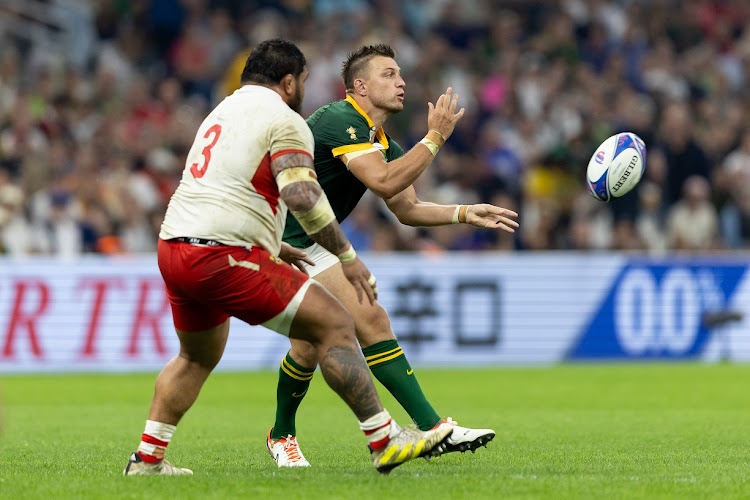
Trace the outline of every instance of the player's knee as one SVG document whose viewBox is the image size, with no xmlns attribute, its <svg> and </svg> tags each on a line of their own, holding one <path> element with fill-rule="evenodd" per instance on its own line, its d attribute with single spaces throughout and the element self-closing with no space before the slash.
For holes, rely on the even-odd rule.
<svg viewBox="0 0 750 500">
<path fill-rule="evenodd" d="M 358 314 L 357 321 L 357 337 L 366 344 L 369 344 L 391 338 L 393 337 L 389 316 L 383 307 L 378 304 L 374 307 L 367 308 L 365 313 Z"/>
<path fill-rule="evenodd" d="M 189 363 L 190 363 L 191 369 L 196 369 L 210 372 L 218 365 L 221 358 L 221 356 L 216 357 L 205 355 L 196 356 L 184 352 L 180 352 L 180 357 Z"/>
<path fill-rule="evenodd" d="M 391 327 L 389 316 L 384 308 L 377 303 L 376 306 L 370 308 L 366 320 L 367 324 L 369 325 L 371 330 L 378 332 L 385 333 L 385 332 L 390 333 Z"/>
<path fill-rule="evenodd" d="M 318 362 L 317 351 L 315 347 L 309 342 L 292 339 L 290 352 L 289 353 L 292 359 L 301 366 L 308 368 L 313 368 L 317 366 Z"/>
<path fill-rule="evenodd" d="M 213 370 L 219 362 L 222 356 L 222 352 L 197 352 L 181 349 L 179 356 L 184 359 L 193 366 L 193 368 L 209 371 L 209 372 Z"/>
</svg>

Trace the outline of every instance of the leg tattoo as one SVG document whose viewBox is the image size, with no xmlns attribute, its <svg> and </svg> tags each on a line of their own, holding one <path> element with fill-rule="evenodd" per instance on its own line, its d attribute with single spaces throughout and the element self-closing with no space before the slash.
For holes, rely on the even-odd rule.
<svg viewBox="0 0 750 500">
<path fill-rule="evenodd" d="M 322 357 L 319 363 L 323 376 L 328 384 L 347 404 L 353 411 L 359 420 L 363 421 L 381 411 L 382 407 L 367 366 L 359 351 L 351 347 L 345 346 L 331 346 Z"/>
</svg>

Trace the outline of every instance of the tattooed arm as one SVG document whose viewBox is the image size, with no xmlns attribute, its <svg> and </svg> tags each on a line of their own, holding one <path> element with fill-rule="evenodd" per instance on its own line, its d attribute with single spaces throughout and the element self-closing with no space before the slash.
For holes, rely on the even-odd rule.
<svg viewBox="0 0 750 500">
<path fill-rule="evenodd" d="M 296 151 L 276 156 L 271 162 L 271 169 L 277 183 L 281 197 L 303 228 L 314 241 L 335 255 L 339 256 L 344 273 L 357 291 L 361 302 L 363 291 L 372 304 L 377 297 L 377 290 L 373 276 L 358 257 L 337 221 L 326 196 L 317 180 L 313 166 L 313 159 L 308 155 Z"/>
</svg>

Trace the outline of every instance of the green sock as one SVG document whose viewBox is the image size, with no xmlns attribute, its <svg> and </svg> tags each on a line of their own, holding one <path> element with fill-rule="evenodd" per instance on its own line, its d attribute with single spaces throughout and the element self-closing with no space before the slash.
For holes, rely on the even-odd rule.
<svg viewBox="0 0 750 500">
<path fill-rule="evenodd" d="M 295 418 L 297 410 L 309 386 L 315 370 L 302 367 L 292 359 L 288 352 L 286 356 L 282 361 L 279 371 L 279 379 L 277 387 L 277 406 L 275 423 L 271 432 L 271 438 L 276 440 L 289 435 L 296 436 Z"/>
<path fill-rule="evenodd" d="M 397 340 L 393 339 L 377 343 L 362 350 L 366 360 L 374 376 L 378 379 L 403 407 L 414 421 L 420 430 L 428 430 L 435 426 L 441 419 L 427 400 Z"/>
</svg>

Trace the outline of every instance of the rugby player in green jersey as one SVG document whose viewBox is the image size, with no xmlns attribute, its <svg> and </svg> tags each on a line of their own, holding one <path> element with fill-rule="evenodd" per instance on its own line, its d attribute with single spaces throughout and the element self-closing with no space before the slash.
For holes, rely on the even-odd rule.
<svg viewBox="0 0 750 500">
<path fill-rule="evenodd" d="M 465 222 L 478 227 L 502 229 L 511 233 L 517 225 L 515 212 L 488 204 L 466 205 L 441 205 L 419 201 L 412 185 L 431 162 L 464 113 L 463 108 L 456 112 L 458 98 L 449 87 L 434 105 L 428 102 L 428 131 L 424 139 L 405 154 L 402 148 L 381 128 L 389 116 L 402 110 L 405 84 L 391 48 L 385 45 L 363 47 L 349 55 L 343 66 L 342 74 L 346 89 L 346 98 L 320 108 L 307 119 L 315 140 L 314 165 L 318 180 L 329 200 L 339 223 L 348 217 L 368 188 L 385 201 L 388 207 L 402 223 L 414 226 L 433 226 Z M 446 451 L 472 451 L 494 439 L 495 432 L 490 429 L 473 429 L 459 426 L 450 418 L 441 418 L 426 398 L 391 328 L 388 314 L 379 303 L 362 300 L 364 289 L 352 286 L 343 273 L 341 264 L 356 256 L 353 249 L 346 255 L 335 256 L 312 241 L 295 218 L 289 215 L 283 240 L 294 248 L 286 247 L 280 256 L 302 268 L 308 262 L 307 272 L 343 303 L 354 319 L 357 336 L 365 358 L 374 376 L 386 387 L 407 412 L 422 431 L 446 425 L 452 428 L 452 434 L 445 443 Z M 298 406 L 306 393 L 318 361 L 314 347 L 306 341 L 291 339 L 291 350 L 282 361 L 279 376 L 276 420 L 267 437 L 267 449 L 280 467 L 310 466 L 301 452 L 296 438 L 295 417 Z M 376 290 L 375 277 L 371 275 L 370 282 Z"/>
</svg>

